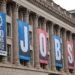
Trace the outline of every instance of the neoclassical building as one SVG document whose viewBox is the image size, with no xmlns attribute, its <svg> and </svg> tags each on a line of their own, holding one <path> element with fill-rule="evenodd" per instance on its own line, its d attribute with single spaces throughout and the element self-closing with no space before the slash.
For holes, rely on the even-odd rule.
<svg viewBox="0 0 75 75">
<path fill-rule="evenodd" d="M 0 75 L 75 75 L 75 36 L 75 17 L 72 15 L 67 11 L 56 4 L 51 0 L 0 0 Z"/>
</svg>

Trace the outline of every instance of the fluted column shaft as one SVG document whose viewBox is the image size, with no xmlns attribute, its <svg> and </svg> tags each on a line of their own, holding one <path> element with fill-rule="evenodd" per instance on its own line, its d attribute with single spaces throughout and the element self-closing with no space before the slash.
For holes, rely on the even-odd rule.
<svg viewBox="0 0 75 75">
<path fill-rule="evenodd" d="M 14 4 L 13 7 L 13 15 L 12 13 L 13 17 L 12 15 L 13 28 L 13 33 L 12 31 L 13 37 L 13 49 L 14 49 L 13 53 L 14 55 L 13 54 L 14 58 L 13 60 L 15 61 L 12 63 L 18 64 L 16 65 L 20 64 L 19 57 L 19 51 L 18 38 L 18 21 L 17 23 L 18 15 L 18 10 L 19 8 L 17 4 Z M 15 8 L 14 9 L 14 7 L 15 7 Z"/>
<path fill-rule="evenodd" d="M 66 37 L 67 39 L 66 35 L 67 37 L 66 30 L 64 28 L 63 33 L 63 52 L 64 64 L 64 69 L 67 73 L 68 71 L 68 63 L 67 60 L 68 62 L 67 56 L 67 54 L 66 49 L 67 51 L 66 42 L 67 41 Z"/>
<path fill-rule="evenodd" d="M 74 54 L 75 56 L 74 52 L 75 54 L 74 49 L 74 43 L 75 41 L 73 39 L 75 38 L 72 36 L 72 32 L 70 32 L 69 38 L 72 44 L 73 48 L 72 47 L 73 53 L 73 61 L 75 59 Z M 73 75 L 75 75 L 75 70 L 74 68 L 73 71 Z M 75 69 L 75 61 L 74 63 L 74 67 Z"/>
<path fill-rule="evenodd" d="M 45 18 L 43 21 L 43 30 L 46 31 L 46 26 L 47 20 Z M 46 67 L 44 68 L 49 69 L 48 66 L 48 64 L 44 66 Z M 47 42 L 47 37 L 46 40 Z M 48 54 L 48 53 L 47 52 L 47 54 Z"/>
<path fill-rule="evenodd" d="M 49 62 L 48 60 L 49 64 L 48 68 L 51 70 L 51 52 L 50 45 L 51 44 L 50 41 L 51 34 L 50 36 L 51 31 L 50 33 L 50 27 L 51 23 L 49 23 L 49 28 L 47 29 L 49 29 L 48 33 L 49 37 L 48 40 L 49 38 L 48 42 L 49 46 L 48 44 L 49 55 L 48 53 L 49 57 Z"/>
<path fill-rule="evenodd" d="M 24 12 L 24 21 L 28 23 L 29 25 L 29 14 L 30 14 L 28 9 L 27 8 Z M 31 66 L 30 62 L 31 61 L 27 62 L 27 66 L 30 67 Z"/>
<path fill-rule="evenodd" d="M 40 68 L 39 58 L 39 54 L 38 41 L 38 37 L 36 31 L 37 33 L 38 23 L 38 16 L 36 15 L 35 14 L 34 19 L 33 30 L 33 34 L 34 38 L 33 36 L 34 42 L 33 41 L 34 53 L 34 65 L 36 68 Z"/>
<path fill-rule="evenodd" d="M 32 30 L 33 31 L 29 33 L 32 33 L 31 36 L 32 37 L 30 43 L 31 41 L 30 46 L 31 50 L 32 48 L 32 55 L 31 53 L 32 56 L 31 65 L 34 66 L 34 54 L 33 45 L 34 37 L 33 39 L 34 33 L 33 29 L 34 21 L 34 17 L 35 13 L 33 16 L 33 13 L 30 13 L 29 20 L 29 25 L 31 26 Z"/>
<path fill-rule="evenodd" d="M 11 52 L 10 50 L 11 54 L 11 61 L 9 62 L 13 63 L 13 44 L 11 42 Z M 9 16 L 11 17 L 11 21 L 12 19 L 12 7 L 10 3 L 9 8 Z M 11 23 L 11 36 L 10 37 L 12 38 L 12 21 Z M 13 41 L 12 39 L 10 40 Z"/>
<path fill-rule="evenodd" d="M 60 27 L 58 26 L 57 30 L 57 34 L 60 38 L 61 32 L 60 31 Z"/>
<path fill-rule="evenodd" d="M 24 22 L 25 20 L 28 24 L 29 22 L 29 11 L 30 10 L 26 9 L 24 15 Z"/>
<path fill-rule="evenodd" d="M 53 40 L 54 32 L 54 26 L 52 22 L 52 25 L 50 27 L 50 42 L 51 54 L 51 69 L 55 71 L 56 70 L 55 61 L 55 57 L 54 44 L 54 38 Z"/>
<path fill-rule="evenodd" d="M 74 56 L 75 54 L 75 34 L 73 34 L 73 44 Z M 75 61 L 74 64 L 74 68 L 73 75 L 75 75 Z M 75 60 L 75 57 L 74 58 Z"/>
</svg>

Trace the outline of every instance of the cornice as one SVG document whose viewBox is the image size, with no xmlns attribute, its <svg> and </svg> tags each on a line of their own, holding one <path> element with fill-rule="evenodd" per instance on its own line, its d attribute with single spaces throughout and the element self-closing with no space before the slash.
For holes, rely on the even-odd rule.
<svg viewBox="0 0 75 75">
<path fill-rule="evenodd" d="M 67 22 L 69 24 L 73 25 L 74 28 L 75 26 L 75 17 L 69 13 L 69 12 L 62 8 L 58 5 L 53 2 L 54 1 L 44 0 L 26 0 L 29 2 L 35 5 L 36 6 L 37 6 L 42 9 L 48 13 L 60 18 L 62 19 L 60 20 Z"/>
</svg>

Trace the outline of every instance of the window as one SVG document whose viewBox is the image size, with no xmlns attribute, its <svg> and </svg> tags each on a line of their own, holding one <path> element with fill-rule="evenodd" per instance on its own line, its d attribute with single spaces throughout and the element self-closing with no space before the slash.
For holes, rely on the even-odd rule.
<svg viewBox="0 0 75 75">
<path fill-rule="evenodd" d="M 7 44 L 7 60 L 10 61 L 11 61 L 11 45 Z"/>
<path fill-rule="evenodd" d="M 7 3 L 7 15 L 9 15 L 9 8 L 8 10 L 9 7 Z"/>
<path fill-rule="evenodd" d="M 7 36 L 10 37 L 11 35 L 11 24 L 9 23 L 7 23 Z"/>
<path fill-rule="evenodd" d="M 30 34 L 30 44 L 32 47 L 32 32 L 28 33 Z"/>
<path fill-rule="evenodd" d="M 31 57 L 30 64 L 34 65 L 33 64 L 33 59 L 34 61 L 33 56 L 33 50 L 30 50 L 30 55 Z"/>
<path fill-rule="evenodd" d="M 7 8 L 6 12 L 7 10 L 7 15 L 10 16 L 10 13 L 11 7 L 9 3 L 7 3 L 7 5 L 6 10 Z"/>
</svg>

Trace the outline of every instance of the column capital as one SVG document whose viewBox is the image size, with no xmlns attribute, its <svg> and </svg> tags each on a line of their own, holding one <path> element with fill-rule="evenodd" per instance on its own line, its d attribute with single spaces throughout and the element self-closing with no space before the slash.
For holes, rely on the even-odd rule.
<svg viewBox="0 0 75 75">
<path fill-rule="evenodd" d="M 72 42 L 72 32 L 70 30 L 70 39 Z"/>
<path fill-rule="evenodd" d="M 8 0 L 0 0 L 0 4 L 1 3 L 5 4 L 7 1 Z"/>
<path fill-rule="evenodd" d="M 2 6 L 6 6 L 7 0 L 0 0 L 1 7 Z"/>
<path fill-rule="evenodd" d="M 70 30 L 70 35 L 72 35 L 72 32 Z"/>
<path fill-rule="evenodd" d="M 57 29 L 57 35 L 60 36 L 61 34 L 61 28 L 58 24 Z"/>
<path fill-rule="evenodd" d="M 44 18 L 43 20 L 45 24 L 47 21 L 48 20 Z"/>
<path fill-rule="evenodd" d="M 6 3 L 7 0 L 0 0 L 0 3 L 1 7 L 0 5 L 1 9 L 0 10 L 5 13 L 6 13 L 6 5 L 7 1 Z"/>
<path fill-rule="evenodd" d="M 34 19 L 39 19 L 39 15 L 38 14 L 34 14 L 33 18 L 34 16 Z"/>
<path fill-rule="evenodd" d="M 36 14 L 35 13 L 33 17 L 34 21 L 34 24 L 35 28 L 38 28 L 38 24 L 39 16 Z"/>
<path fill-rule="evenodd" d="M 62 29 L 62 34 L 63 36 L 65 32 L 66 35 L 67 31 L 67 30 L 63 28 Z"/>
<path fill-rule="evenodd" d="M 54 21 L 53 23 L 52 21 L 50 27 L 54 27 L 55 25 Z"/>
<path fill-rule="evenodd" d="M 50 26 L 50 34 L 51 36 L 54 35 L 54 24 L 53 22 Z"/>
<path fill-rule="evenodd" d="M 29 17 L 30 11 L 27 9 L 22 10 L 25 12 L 23 12 L 24 16 L 24 22 L 25 20 L 28 24 L 29 22 Z"/>
<path fill-rule="evenodd" d="M 58 25 L 58 29 L 61 29 L 62 27 Z"/>
<path fill-rule="evenodd" d="M 25 16 L 30 14 L 30 10 L 29 9 L 25 9 L 24 8 L 23 13 Z"/>
<path fill-rule="evenodd" d="M 20 6 L 19 4 L 15 3 L 14 3 L 12 7 L 12 9 L 16 12 L 18 12 L 18 10 Z"/>
<path fill-rule="evenodd" d="M 47 21 L 44 17 L 43 19 L 43 28 L 46 32 L 46 25 Z"/>
</svg>

